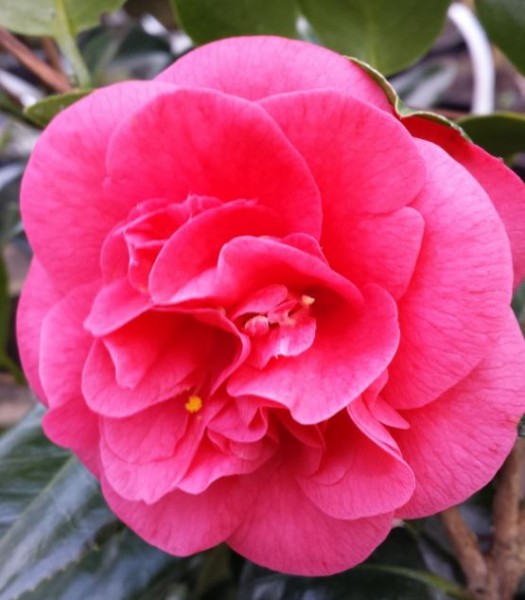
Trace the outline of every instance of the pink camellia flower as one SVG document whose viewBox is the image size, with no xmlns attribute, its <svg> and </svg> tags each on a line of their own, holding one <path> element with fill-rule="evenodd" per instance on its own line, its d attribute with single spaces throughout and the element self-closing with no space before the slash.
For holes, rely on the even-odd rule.
<svg viewBox="0 0 525 600">
<path fill-rule="evenodd" d="M 305 43 L 270 37 L 226 39 L 191 52 L 151 82 L 120 83 L 95 92 L 59 115 L 42 135 L 28 165 L 22 189 L 22 214 L 35 256 L 21 302 L 18 321 L 21 355 L 32 386 L 47 408 L 44 430 L 55 443 L 71 448 L 98 478 L 112 510 L 145 540 L 175 555 L 189 555 L 223 542 L 260 565 L 295 574 L 324 575 L 344 570 L 363 560 L 386 537 L 395 519 L 428 516 L 464 499 L 491 479 L 515 441 L 517 420 L 525 409 L 525 344 L 509 306 L 513 286 L 525 273 L 525 193 L 523 183 L 499 161 L 463 138 L 456 130 L 419 117 L 398 118 L 378 85 L 362 69 L 329 50 Z"/>
</svg>

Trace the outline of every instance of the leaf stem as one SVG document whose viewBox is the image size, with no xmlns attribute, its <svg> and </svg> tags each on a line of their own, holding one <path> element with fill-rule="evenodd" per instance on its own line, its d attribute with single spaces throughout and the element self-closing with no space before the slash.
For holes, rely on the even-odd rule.
<svg viewBox="0 0 525 600">
<path fill-rule="evenodd" d="M 88 88 L 91 84 L 91 79 L 90 75 L 76 42 L 74 33 L 65 7 L 64 0 L 55 0 L 55 5 L 57 21 L 57 27 L 56 36 L 57 42 L 65 56 L 67 57 L 74 72 L 77 85 L 81 88 Z"/>
</svg>

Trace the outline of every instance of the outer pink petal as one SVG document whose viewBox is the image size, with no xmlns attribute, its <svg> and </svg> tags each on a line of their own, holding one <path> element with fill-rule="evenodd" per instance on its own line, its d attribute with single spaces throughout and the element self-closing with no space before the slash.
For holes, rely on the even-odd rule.
<svg viewBox="0 0 525 600">
<path fill-rule="evenodd" d="M 224 541 L 237 527 L 251 501 L 245 491 L 241 492 L 237 490 L 238 478 L 230 478 L 217 481 L 201 494 L 193 495 L 178 491 L 172 492 L 151 506 L 141 501 L 128 501 L 117 494 L 103 477 L 102 486 L 104 495 L 110 507 L 128 526 L 149 543 L 167 552 L 181 556 L 191 555 L 214 546 Z"/>
<path fill-rule="evenodd" d="M 247 366 L 241 368 L 229 378 L 228 391 L 231 395 L 253 395 L 274 401 L 287 407 L 295 420 L 303 424 L 317 423 L 329 418 L 345 407 L 368 387 L 387 367 L 397 349 L 398 339 L 397 313 L 395 305 L 390 296 L 379 287 L 370 286 L 364 290 L 364 306 L 360 312 L 347 307 L 330 307 L 317 316 L 317 328 L 315 341 L 311 348 L 299 356 L 275 360 L 262 370 Z"/>
<path fill-rule="evenodd" d="M 68 296 L 54 304 L 43 320 L 40 343 L 40 378 L 49 402 L 50 410 L 43 419 L 43 429 L 53 442 L 74 451 L 92 472 L 98 475 L 98 419 L 87 407 L 81 393 L 81 378 L 83 365 L 93 341 L 92 337 L 83 328 L 83 323 L 95 291 L 93 284 L 87 284 L 75 288 Z"/>
<path fill-rule="evenodd" d="M 72 450 L 80 459 L 96 476 L 100 478 L 99 453 L 99 432 L 98 417 L 88 409 L 79 391 L 77 396 L 71 398 L 68 403 L 51 409 L 44 417 L 42 425 L 46 434 L 54 443 Z"/>
<path fill-rule="evenodd" d="M 522 334 L 513 315 L 509 314 L 504 328 L 488 356 L 462 381 L 430 405 L 416 410 L 403 412 L 403 416 L 410 424 L 410 429 L 394 433 L 405 459 L 416 474 L 416 488 L 412 499 L 398 512 L 401 518 L 417 518 L 438 512 L 463 500 L 486 484 L 494 475 L 510 451 L 517 437 L 517 423 L 525 410 L 525 345 Z"/>
<path fill-rule="evenodd" d="M 510 302 L 512 278 L 512 267 L 508 239 L 501 221 L 486 194 L 473 177 L 433 143 L 416 140 L 421 152 L 427 161 L 429 174 L 427 185 L 413 205 L 425 218 L 425 233 L 417 266 L 408 291 L 398 304 L 401 339 L 399 349 L 389 369 L 389 381 L 381 395 L 396 408 L 414 408 L 430 402 L 464 377 L 485 355 L 491 346 L 491 336 L 500 328 Z"/>
<path fill-rule="evenodd" d="M 299 480 L 300 485 L 309 498 L 325 513 L 335 518 L 353 519 L 389 513 L 407 502 L 414 490 L 414 476 L 412 470 L 402 459 L 400 453 L 384 445 L 382 447 L 360 431 L 344 413 L 329 424 L 325 432 L 327 448 L 319 470 L 312 476 Z"/>
<path fill-rule="evenodd" d="M 345 262 L 337 257 L 340 248 L 345 248 L 345 238 L 353 234 L 348 227 L 349 216 L 359 213 L 385 213 L 409 204 L 424 185 L 425 165 L 407 131 L 395 118 L 371 105 L 333 91 L 311 91 L 272 97 L 261 103 L 281 128 L 293 145 L 304 157 L 319 187 L 323 203 L 323 248 L 331 264 L 338 268 Z"/>
<path fill-rule="evenodd" d="M 83 322 L 89 310 L 97 287 L 92 284 L 85 284 L 76 288 L 67 296 L 53 306 L 47 314 L 42 324 L 40 346 L 40 364 L 39 369 L 41 382 L 51 408 L 61 406 L 81 396 L 81 381 L 84 364 L 94 341 L 93 337 L 83 328 Z"/>
<path fill-rule="evenodd" d="M 384 215 L 361 215 L 347 225 L 350 232 L 340 236 L 338 251 L 334 253 L 339 271 L 360 287 L 367 284 L 374 283 L 383 287 L 396 299 L 400 298 L 408 287 L 419 255 L 424 229 L 424 220 L 416 210 L 405 207 L 390 214 Z"/>
<path fill-rule="evenodd" d="M 443 126 L 425 119 L 410 117 L 402 121 L 413 135 L 436 143 L 449 153 L 453 158 L 467 168 L 483 187 L 493 202 L 506 228 L 511 244 L 514 268 L 514 283 L 516 287 L 525 276 L 525 186 L 519 177 L 514 173 L 499 159 L 492 156 L 479 147 L 469 142 L 457 131 L 449 127 Z"/>
<path fill-rule="evenodd" d="M 252 561 L 271 569 L 292 574 L 316 576 L 333 574 L 349 568 L 364 560 L 384 539 L 390 530 L 392 522 L 392 513 L 366 519 L 348 520 L 335 519 L 325 514 L 309 500 L 294 479 L 292 472 L 276 461 L 271 461 L 254 474 L 243 478 L 254 496 L 250 511 L 244 518 L 241 525 L 227 541 L 232 548 Z"/>
<path fill-rule="evenodd" d="M 157 80 L 174 84 L 210 88 L 254 100 L 281 93 L 317 89 L 334 88 L 343 93 L 352 95 L 390 111 L 390 106 L 384 94 L 368 74 L 344 57 L 318 45 L 271 36 L 250 36 L 223 40 L 200 47 L 180 59 L 158 76 Z"/>
<path fill-rule="evenodd" d="M 95 91 L 57 116 L 41 136 L 33 152 L 24 176 L 21 195 L 21 206 L 24 223 L 32 247 L 58 288 L 65 292 L 79 284 L 98 279 L 100 275 L 99 252 L 105 236 L 119 220 L 125 217 L 131 206 L 126 196 L 110 202 L 103 195 L 103 184 L 106 174 L 105 158 L 109 139 L 121 120 L 135 111 L 143 104 L 165 90 L 167 86 L 154 82 L 128 82 Z"/>
<path fill-rule="evenodd" d="M 108 191 L 116 200 L 123 196 L 130 202 L 162 197 L 171 202 L 182 202 L 191 194 L 215 197 L 223 201 L 240 200 L 255 200 L 260 204 L 276 210 L 280 215 L 285 228 L 290 231 L 302 231 L 318 237 L 321 226 L 321 209 L 318 189 L 303 159 L 264 110 L 258 105 L 213 91 L 192 89 L 176 89 L 171 93 L 159 96 L 121 125 L 111 140 L 108 151 Z"/>
<path fill-rule="evenodd" d="M 40 380 L 39 369 L 41 333 L 42 321 L 51 307 L 60 300 L 61 296 L 54 286 L 38 259 L 34 258 L 27 276 L 18 307 L 17 316 L 17 342 L 23 369 L 31 387 L 40 400 L 47 405 L 48 401 Z"/>
</svg>

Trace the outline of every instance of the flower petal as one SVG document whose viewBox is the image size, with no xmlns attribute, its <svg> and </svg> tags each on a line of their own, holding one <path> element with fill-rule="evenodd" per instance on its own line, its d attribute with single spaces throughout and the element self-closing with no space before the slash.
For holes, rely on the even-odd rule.
<svg viewBox="0 0 525 600">
<path fill-rule="evenodd" d="M 308 499 L 295 480 L 291 471 L 284 465 L 276 461 L 271 461 L 254 473 L 244 477 L 244 484 L 248 486 L 248 496 L 251 500 L 250 511 L 243 519 L 241 524 L 226 541 L 232 548 L 250 560 L 271 569 L 297 575 L 321 576 L 333 574 L 352 567 L 365 559 L 384 539 L 390 530 L 392 522 L 392 513 L 366 519 L 348 520 L 335 519 L 325 514 Z"/>
<path fill-rule="evenodd" d="M 400 208 L 410 203 L 422 188 L 425 177 L 425 165 L 410 135 L 396 119 L 371 105 L 333 91 L 311 91 L 276 96 L 265 100 L 260 103 L 274 119 L 293 145 L 304 157 L 320 189 L 323 205 L 323 249 L 331 264 L 336 268 L 345 261 L 337 258 L 338 249 L 345 246 L 344 238 L 352 234 L 347 225 L 349 218 L 357 213 L 380 214 Z"/>
<path fill-rule="evenodd" d="M 205 550 L 222 542 L 235 530 L 250 504 L 250 499 L 247 494 L 236 491 L 237 478 L 222 479 L 216 482 L 202 494 L 194 495 L 178 491 L 172 492 L 153 504 L 147 504 L 142 501 L 129 501 L 117 494 L 103 476 L 102 481 L 103 494 L 110 507 L 122 521 L 146 541 L 167 552 L 180 556 L 187 556 Z"/>
<path fill-rule="evenodd" d="M 48 275 L 40 262 L 37 258 L 33 258 L 24 286 L 18 306 L 17 315 L 17 342 L 24 372 L 31 387 L 41 402 L 47 405 L 48 400 L 42 386 L 39 373 L 40 351 L 42 321 L 53 305 L 60 300 L 61 295 L 54 287 Z"/>
<path fill-rule="evenodd" d="M 370 76 L 343 56 L 320 46 L 300 41 L 270 36 L 251 36 L 227 39 L 205 45 L 185 55 L 158 76 L 157 81 L 186 86 L 210 88 L 254 100 L 277 94 L 302 90 L 334 88 L 343 93 L 353 95 L 391 112 L 391 107 L 383 92 Z"/>
<path fill-rule="evenodd" d="M 222 404 L 212 403 L 205 403 L 199 413 L 191 416 L 185 432 L 173 446 L 170 455 L 154 457 L 154 448 L 150 447 L 147 453 L 136 462 L 131 457 L 123 456 L 125 447 L 112 437 L 112 448 L 107 438 L 105 424 L 100 446 L 101 461 L 105 476 L 115 491 L 124 498 L 133 501 L 143 501 L 149 504 L 153 504 L 177 488 L 179 483 L 186 473 L 193 459 L 200 450 L 207 423 L 222 408 Z M 152 407 L 151 411 L 159 410 L 166 416 L 170 403 L 179 403 L 183 408 L 186 398 L 182 396 L 164 403 L 159 407 Z M 146 425 L 137 424 L 139 419 L 125 421 L 123 428 L 130 428 L 130 434 L 137 440 L 141 434 L 133 433 L 131 428 L 138 427 L 142 428 Z M 157 432 L 161 432 L 161 419 L 157 418 L 154 424 Z M 144 443 L 151 446 L 152 438 L 144 437 Z M 176 439 L 173 437 L 168 439 L 168 444 Z M 176 409 L 172 414 L 177 415 Z M 151 425 L 151 419 L 147 419 Z"/>
<path fill-rule="evenodd" d="M 303 159 L 264 110 L 259 106 L 238 98 L 206 90 L 172 88 L 172 93 L 161 95 L 134 114 L 121 125 L 110 140 L 107 158 L 107 192 L 114 198 L 126 197 L 127 201 L 139 202 L 151 198 L 165 198 L 167 202 L 182 202 L 191 194 L 215 197 L 222 201 L 241 200 L 256 200 L 258 204 L 274 209 L 279 213 L 284 226 L 288 231 L 303 231 L 318 238 L 321 226 L 321 207 L 317 187 Z"/>
<path fill-rule="evenodd" d="M 53 408 L 64 404 L 80 395 L 80 385 L 84 363 L 94 342 L 93 337 L 83 328 L 83 322 L 89 310 L 92 298 L 96 292 L 96 287 L 92 284 L 85 284 L 76 288 L 62 300 L 54 305 L 47 314 L 42 323 L 40 346 L 40 364 L 39 369 L 42 386 L 48 399 L 49 406 Z"/>
<path fill-rule="evenodd" d="M 327 442 L 327 448 L 318 472 L 308 477 L 299 479 L 299 484 L 308 497 L 325 513 L 335 518 L 346 519 L 354 519 L 390 513 L 407 502 L 413 493 L 415 483 L 413 472 L 403 460 L 400 453 L 385 445 L 380 445 L 359 430 L 352 422 L 348 416 L 343 413 L 329 423 L 324 435 Z"/>
<path fill-rule="evenodd" d="M 419 409 L 403 411 L 402 416 L 410 423 L 410 428 L 392 433 L 398 443 L 404 458 L 414 471 L 416 478 L 416 487 L 413 497 L 397 514 L 402 518 L 418 518 L 441 511 L 464 500 L 490 481 L 509 453 L 517 437 L 517 424 L 525 409 L 525 357 L 523 351 L 523 336 L 513 315 L 509 312 L 506 323 L 489 354 L 470 374 L 453 388 L 429 405 Z"/>
<path fill-rule="evenodd" d="M 311 348 L 298 356 L 287 358 L 283 357 L 271 362 L 262 370 L 247 366 L 242 367 L 229 379 L 228 392 L 233 396 L 249 394 L 274 401 L 287 407 L 296 421 L 303 424 L 316 423 L 329 418 L 345 407 L 368 387 L 387 367 L 397 349 L 398 337 L 397 314 L 395 304 L 388 294 L 378 287 L 370 286 L 364 290 L 365 301 L 360 311 L 341 305 L 331 306 L 317 316 L 317 328 L 315 341 Z"/>
<path fill-rule="evenodd" d="M 134 113 L 140 106 L 171 86 L 155 82 L 126 82 L 97 90 L 59 114 L 45 130 L 34 149 L 24 176 L 21 193 L 21 207 L 24 224 L 32 247 L 57 288 L 65 292 L 80 284 L 100 278 L 100 249 L 106 235 L 116 223 L 126 216 L 133 203 L 125 197 L 110 201 L 103 194 L 103 183 L 106 176 L 106 153 L 110 137 L 123 118 Z"/>
<path fill-rule="evenodd" d="M 395 408 L 414 408 L 430 402 L 469 373 L 488 351 L 492 343 L 491 338 L 505 320 L 511 294 L 512 268 L 509 244 L 503 225 L 485 192 L 472 176 L 433 143 L 417 140 L 421 153 L 428 162 L 429 170 L 427 185 L 413 205 L 425 218 L 425 233 L 417 266 L 408 291 L 398 303 L 401 338 L 399 349 L 389 369 L 389 380 L 381 395 Z"/>
<path fill-rule="evenodd" d="M 495 158 L 476 145 L 468 141 L 456 130 L 425 119 L 414 117 L 403 119 L 403 123 L 412 134 L 416 136 L 438 144 L 453 158 L 465 167 L 478 181 L 488 194 L 504 224 L 510 240 L 513 257 L 514 271 L 514 285 L 517 286 L 525 277 L 525 186 L 519 177 L 499 159 Z"/>
<path fill-rule="evenodd" d="M 101 287 L 94 300 L 90 311 L 84 324 L 87 330 L 97 337 L 113 332 L 149 310 L 153 304 L 149 296 L 138 292 L 130 283 L 127 277 L 122 277 L 110 283 Z"/>
<path fill-rule="evenodd" d="M 206 269 L 215 266 L 221 247 L 233 238 L 240 235 L 270 235 L 279 236 L 283 234 L 283 225 L 278 214 L 271 210 L 247 201 L 234 201 L 215 209 L 211 209 L 193 218 L 175 232 L 163 247 L 151 271 L 149 289 L 156 302 L 166 301 L 176 293 L 179 288 Z"/>
<path fill-rule="evenodd" d="M 99 450 L 99 428 L 98 417 L 88 409 L 82 397 L 78 394 L 77 396 L 70 398 L 69 402 L 51 409 L 43 418 L 42 425 L 47 436 L 56 444 L 72 450 L 96 477 L 100 477 Z"/>
</svg>

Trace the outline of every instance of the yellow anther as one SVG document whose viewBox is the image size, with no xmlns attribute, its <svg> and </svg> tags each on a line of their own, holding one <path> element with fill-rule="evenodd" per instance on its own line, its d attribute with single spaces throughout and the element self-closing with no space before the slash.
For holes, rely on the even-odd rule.
<svg viewBox="0 0 525 600">
<path fill-rule="evenodd" d="M 302 295 L 300 301 L 303 306 L 308 307 L 314 304 L 315 300 L 315 298 L 308 295 Z"/>
<path fill-rule="evenodd" d="M 192 414 L 197 412 L 201 410 L 203 402 L 201 398 L 202 397 L 196 396 L 198 395 L 193 395 L 188 398 L 188 400 L 185 405 L 186 410 Z"/>
</svg>

